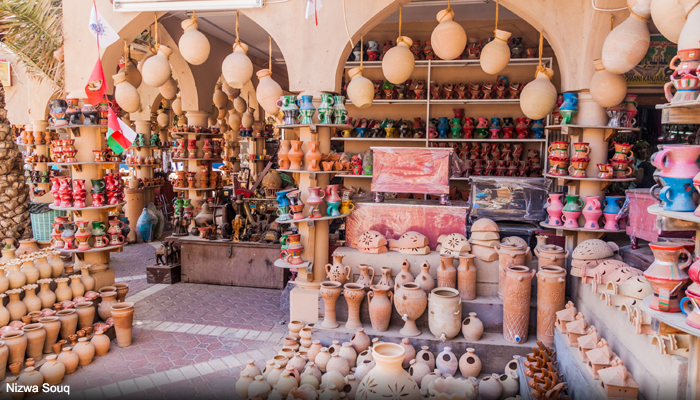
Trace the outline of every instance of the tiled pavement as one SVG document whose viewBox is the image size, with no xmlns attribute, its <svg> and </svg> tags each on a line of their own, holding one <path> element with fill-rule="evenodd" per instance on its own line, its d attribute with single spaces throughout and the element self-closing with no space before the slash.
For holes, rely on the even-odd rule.
<svg viewBox="0 0 700 400">
<path fill-rule="evenodd" d="M 280 308 L 280 291 L 275 290 L 192 284 L 154 285 L 146 283 L 145 267 L 154 262 L 154 247 L 148 243 L 125 246 L 123 253 L 112 253 L 111 266 L 115 271 L 116 280 L 128 283 L 131 289 L 126 300 L 135 302 L 135 323 L 132 346 L 119 349 L 114 341 L 107 355 L 95 358 L 91 364 L 66 377 L 62 383 L 70 386 L 70 399 L 126 398 L 131 399 L 207 399 L 236 397 L 234 387 L 239 371 L 248 359 L 254 359 L 262 369 L 265 360 L 272 358 L 280 347 L 288 319 Z M 58 395 L 42 395 L 35 398 L 58 398 Z"/>
</svg>

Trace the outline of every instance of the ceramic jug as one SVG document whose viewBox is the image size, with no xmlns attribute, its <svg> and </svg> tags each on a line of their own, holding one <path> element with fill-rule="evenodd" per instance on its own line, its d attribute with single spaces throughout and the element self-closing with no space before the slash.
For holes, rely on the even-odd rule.
<svg viewBox="0 0 700 400">
<path fill-rule="evenodd" d="M 566 195 L 566 202 L 564 208 L 563 206 L 563 211 L 575 212 L 579 212 L 581 211 L 583 206 L 583 202 L 581 200 L 578 195 Z"/>
<path fill-rule="evenodd" d="M 583 229 L 594 230 L 600 229 L 599 220 L 603 213 L 601 209 L 601 205 L 599 200 L 599 196 L 587 196 L 585 199 L 585 204 L 582 213 L 586 221 Z"/>
<path fill-rule="evenodd" d="M 370 265 L 361 264 L 357 267 L 360 271 L 360 275 L 357 279 L 355 283 L 359 284 L 368 289 L 373 284 L 373 280 L 376 272 Z"/>
<path fill-rule="evenodd" d="M 695 211 L 696 205 L 692 197 L 697 192 L 693 184 L 692 179 L 665 177 L 663 179 L 665 186 L 660 190 L 659 197 L 664 200 L 663 209 L 669 211 L 688 212 Z"/>
<path fill-rule="evenodd" d="M 700 152 L 700 146 L 694 145 L 665 145 L 663 149 L 654 154 L 651 160 L 655 167 L 661 170 L 660 176 L 666 178 L 682 178 L 691 179 L 700 172 L 697 162 Z"/>
<path fill-rule="evenodd" d="M 654 310 L 666 312 L 680 312 L 680 299 L 679 295 L 682 288 L 689 280 L 689 275 L 683 270 L 689 266 L 693 259 L 691 254 L 682 244 L 674 242 L 656 242 L 648 244 L 654 255 L 654 261 L 643 274 L 649 282 L 654 290 L 655 294 L 649 305 Z M 685 261 L 680 261 L 681 255 L 685 255 Z"/>
<path fill-rule="evenodd" d="M 562 226 L 561 216 L 564 206 L 562 202 L 563 194 L 559 193 L 551 193 L 545 205 L 549 217 L 546 224 L 553 226 Z"/>
<path fill-rule="evenodd" d="M 604 208 L 603 212 L 606 214 L 618 214 L 621 210 L 621 208 L 625 201 L 626 197 L 624 196 L 606 196 L 602 203 L 603 208 Z"/>
</svg>

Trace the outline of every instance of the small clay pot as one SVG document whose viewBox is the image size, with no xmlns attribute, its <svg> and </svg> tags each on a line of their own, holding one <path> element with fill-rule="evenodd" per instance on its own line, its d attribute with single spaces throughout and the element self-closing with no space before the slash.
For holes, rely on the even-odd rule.
<svg viewBox="0 0 700 400">
<path fill-rule="evenodd" d="M 13 363 L 9 365 L 9 368 L 11 372 L 14 376 L 18 376 L 20 371 L 21 365 L 20 363 Z"/>
</svg>

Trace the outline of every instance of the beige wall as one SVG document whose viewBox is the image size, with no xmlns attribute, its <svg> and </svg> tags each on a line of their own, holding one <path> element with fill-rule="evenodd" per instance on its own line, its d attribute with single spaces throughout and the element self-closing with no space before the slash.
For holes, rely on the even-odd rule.
<svg viewBox="0 0 700 400">
<path fill-rule="evenodd" d="M 22 64 L 18 63 L 13 55 L 0 47 L 0 59 L 10 61 L 12 70 L 12 86 L 4 87 L 5 94 L 6 108 L 8 112 L 8 118 L 11 124 L 16 125 L 25 125 L 30 123 L 31 119 L 29 114 L 30 104 L 30 96 L 29 81 Z"/>
</svg>

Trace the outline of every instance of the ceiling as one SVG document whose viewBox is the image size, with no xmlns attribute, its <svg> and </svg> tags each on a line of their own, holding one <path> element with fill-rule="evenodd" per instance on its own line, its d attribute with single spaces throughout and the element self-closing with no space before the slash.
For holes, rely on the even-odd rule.
<svg viewBox="0 0 700 400">
<path fill-rule="evenodd" d="M 217 12 L 197 12 L 199 29 L 229 43 L 233 43 L 235 39 L 235 21 L 236 15 L 235 11 L 221 11 Z M 243 15 L 240 15 L 239 24 L 240 39 L 250 46 L 249 53 L 253 56 L 264 59 L 268 58 L 268 33 L 254 22 Z M 456 15 L 456 20 L 489 20 L 494 19 L 496 11 L 496 3 L 488 0 L 483 1 L 463 0 L 455 0 L 451 5 Z M 447 2 L 443 0 L 423 0 L 419 2 L 411 3 L 403 8 L 402 17 L 403 22 L 435 22 L 435 15 L 442 9 L 446 8 Z M 502 7 L 499 11 L 499 19 L 519 19 L 515 14 Z M 283 56 L 273 40 L 272 49 L 272 57 L 275 62 L 283 62 Z M 163 18 L 172 18 L 185 19 L 189 17 L 185 12 L 172 12 Z M 398 11 L 388 17 L 384 22 L 389 23 L 398 22 L 399 18 Z M 322 8 L 319 13 L 319 18 L 324 17 Z"/>
</svg>

